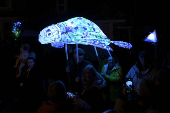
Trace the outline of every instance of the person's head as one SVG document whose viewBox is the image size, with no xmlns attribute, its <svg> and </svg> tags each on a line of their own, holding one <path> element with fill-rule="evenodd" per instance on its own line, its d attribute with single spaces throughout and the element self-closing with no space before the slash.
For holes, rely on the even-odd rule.
<svg viewBox="0 0 170 113">
<path fill-rule="evenodd" d="M 148 78 L 144 77 L 140 79 L 137 86 L 137 94 L 143 96 L 148 96 L 152 94 L 154 90 L 154 85 L 153 81 Z"/>
<path fill-rule="evenodd" d="M 145 110 L 152 106 L 154 104 L 155 96 L 154 97 L 155 93 L 154 95 L 155 91 L 155 86 L 153 82 L 153 81 L 148 78 L 145 78 L 145 77 L 141 79 L 140 80 L 137 87 L 137 92 L 138 96 L 137 100 L 139 105 L 143 107 Z"/>
<path fill-rule="evenodd" d="M 20 52 L 23 52 L 31 50 L 30 49 L 30 45 L 28 44 L 22 44 L 20 48 Z"/>
<path fill-rule="evenodd" d="M 57 81 L 55 81 L 50 84 L 49 85 L 47 95 L 50 101 L 55 102 L 61 102 L 65 100 L 66 98 L 66 88 L 64 84 L 59 80 Z"/>
<path fill-rule="evenodd" d="M 83 73 L 83 81 L 87 82 L 91 82 L 95 79 L 97 75 L 96 76 L 97 72 L 93 65 L 88 65 L 84 68 Z"/>
<path fill-rule="evenodd" d="M 28 68 L 32 68 L 33 67 L 35 63 L 35 59 L 33 57 L 29 57 L 27 60 L 27 64 Z"/>
<path fill-rule="evenodd" d="M 79 48 L 78 48 L 78 52 L 79 62 L 80 62 L 84 59 L 84 55 L 85 53 L 83 49 Z M 77 50 L 75 48 L 74 51 L 74 59 L 77 60 Z"/>
<path fill-rule="evenodd" d="M 145 50 L 144 50 L 140 52 L 139 55 L 139 59 L 142 66 L 149 66 L 151 62 L 151 55 L 149 51 Z"/>
<path fill-rule="evenodd" d="M 108 60 L 108 64 L 109 68 L 113 68 L 115 66 L 116 62 L 115 58 L 113 57 L 109 57 Z"/>
</svg>

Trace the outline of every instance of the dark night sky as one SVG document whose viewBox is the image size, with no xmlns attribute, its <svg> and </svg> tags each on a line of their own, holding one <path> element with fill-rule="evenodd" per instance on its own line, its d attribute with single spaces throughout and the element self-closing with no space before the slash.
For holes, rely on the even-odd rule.
<svg viewBox="0 0 170 113">
<path fill-rule="evenodd" d="M 112 0 L 68 0 L 68 12 L 66 15 L 62 15 L 59 17 L 57 17 L 58 21 L 60 21 L 61 16 L 66 16 L 64 17 L 68 18 L 76 16 L 84 16 L 90 19 L 109 19 L 116 18 L 114 14 L 116 12 L 123 12 L 128 16 L 134 16 L 134 17 L 136 24 L 141 25 L 153 25 L 151 24 L 159 25 L 166 24 L 169 19 L 168 14 L 168 3 L 159 1 L 156 1 L 150 0 L 146 2 L 138 0 Z M 56 0 L 50 0 L 46 1 L 38 0 L 28 0 L 14 0 L 13 2 L 13 6 L 19 16 L 28 16 L 44 15 L 44 12 L 48 12 L 52 15 L 51 18 L 54 18 L 56 15 L 56 11 L 52 8 L 55 8 Z M 106 13 L 108 10 L 109 14 L 108 18 L 100 16 L 103 14 L 101 14 L 102 12 Z M 93 15 L 100 15 L 95 17 L 97 18 L 93 18 Z M 28 12 L 25 11 L 28 10 Z M 21 4 L 26 4 L 24 5 Z"/>
</svg>

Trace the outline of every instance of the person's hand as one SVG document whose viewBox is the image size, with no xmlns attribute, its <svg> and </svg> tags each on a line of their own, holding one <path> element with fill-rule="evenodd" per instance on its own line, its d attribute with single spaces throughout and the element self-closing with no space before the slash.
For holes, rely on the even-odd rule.
<svg viewBox="0 0 170 113">
<path fill-rule="evenodd" d="M 101 76 L 104 77 L 106 76 L 106 73 L 101 73 Z"/>
<path fill-rule="evenodd" d="M 80 78 L 78 77 L 76 77 L 76 81 L 75 79 L 76 83 L 80 82 Z"/>
<path fill-rule="evenodd" d="M 80 98 L 77 92 L 75 92 L 75 96 L 73 97 L 73 101 L 76 102 L 80 99 Z"/>
<path fill-rule="evenodd" d="M 102 80 L 96 80 L 95 82 L 94 80 L 94 85 L 98 85 L 102 84 Z"/>
<path fill-rule="evenodd" d="M 76 91 L 74 98 L 73 97 L 73 102 L 78 103 L 80 105 L 84 105 L 84 103 L 80 98 L 77 93 Z"/>
<path fill-rule="evenodd" d="M 70 72 L 70 68 L 68 67 L 66 67 L 66 72 L 69 73 Z"/>
</svg>

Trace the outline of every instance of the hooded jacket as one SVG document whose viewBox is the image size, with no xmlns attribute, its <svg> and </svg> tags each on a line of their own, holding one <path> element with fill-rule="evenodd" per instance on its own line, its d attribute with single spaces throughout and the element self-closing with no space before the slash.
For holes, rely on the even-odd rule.
<svg viewBox="0 0 170 113">
<path fill-rule="evenodd" d="M 122 91 L 123 87 L 122 88 L 123 84 L 121 77 L 122 73 L 122 69 L 120 65 L 117 63 L 112 69 L 110 73 L 110 75 L 105 74 L 107 75 L 104 77 L 106 81 L 107 85 L 107 88 L 110 88 L 105 90 L 108 92 L 107 90 L 109 90 L 110 94 L 109 93 L 110 97 L 110 101 L 113 102 L 115 101 L 116 103 L 116 101 L 118 98 L 118 97 Z M 102 69 L 102 73 L 106 73 L 108 68 L 108 64 L 107 64 L 105 65 L 104 65 Z M 104 94 L 103 96 L 104 100 L 106 99 L 107 95 L 108 94 Z"/>
<path fill-rule="evenodd" d="M 137 63 L 133 66 L 131 67 L 133 68 L 131 68 L 126 76 L 126 78 L 132 78 L 133 79 L 132 84 L 133 82 L 134 91 L 137 91 L 137 86 L 139 81 L 142 77 L 146 77 L 152 80 L 153 80 L 153 81 L 156 86 L 158 82 L 157 81 L 157 73 L 158 71 L 153 67 L 155 66 L 150 66 L 145 72 L 142 76 L 141 73 L 139 69 L 139 63 Z"/>
</svg>

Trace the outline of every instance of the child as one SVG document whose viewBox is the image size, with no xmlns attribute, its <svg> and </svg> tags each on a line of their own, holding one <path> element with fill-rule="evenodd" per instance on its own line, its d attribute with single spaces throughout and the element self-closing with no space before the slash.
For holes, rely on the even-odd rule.
<svg viewBox="0 0 170 113">
<path fill-rule="evenodd" d="M 16 73 L 17 75 L 18 78 L 21 74 L 22 70 L 22 69 L 25 65 L 25 63 L 27 59 L 29 56 L 29 52 L 28 52 L 30 48 L 30 45 L 28 44 L 23 44 L 20 48 L 20 55 L 18 55 L 18 59 L 16 61 L 16 65 L 13 67 L 20 67 L 18 69 L 18 73 Z"/>
</svg>

